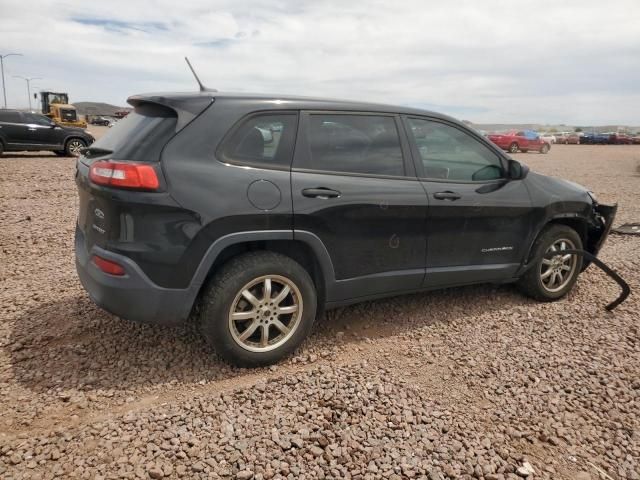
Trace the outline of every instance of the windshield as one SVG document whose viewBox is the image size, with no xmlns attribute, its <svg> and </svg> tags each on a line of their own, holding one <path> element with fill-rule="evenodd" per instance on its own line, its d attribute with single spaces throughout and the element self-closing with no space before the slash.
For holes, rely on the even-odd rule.
<svg viewBox="0 0 640 480">
<path fill-rule="evenodd" d="M 153 104 L 144 104 L 139 106 L 132 112 L 113 126 L 106 135 L 93 144 L 93 147 L 114 152 L 109 156 L 114 159 L 145 161 L 159 161 L 159 154 L 163 147 L 174 134 L 177 121 L 176 113 L 171 109 Z"/>
</svg>

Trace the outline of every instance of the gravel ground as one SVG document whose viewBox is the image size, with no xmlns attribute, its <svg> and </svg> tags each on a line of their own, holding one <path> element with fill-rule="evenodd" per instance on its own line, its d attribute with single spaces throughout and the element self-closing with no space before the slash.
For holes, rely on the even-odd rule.
<svg viewBox="0 0 640 480">
<path fill-rule="evenodd" d="M 296 478 L 467 478 L 640 479 L 640 343 L 639 296 L 635 293 L 612 314 L 602 307 L 616 296 L 619 288 L 595 268 L 585 272 L 568 298 L 553 304 L 538 304 L 520 295 L 511 286 L 476 286 L 394 298 L 331 311 L 295 356 L 269 369 L 241 370 L 224 365 L 200 339 L 194 326 L 159 328 L 126 322 L 97 309 L 82 290 L 74 272 L 72 242 L 77 203 L 73 181 L 74 161 L 45 154 L 16 154 L 0 160 L 0 478 L 234 478 L 243 479 Z M 557 146 L 546 156 L 533 153 L 516 155 L 537 171 L 562 176 L 592 188 L 602 200 L 621 204 L 616 224 L 640 220 L 640 146 Z M 623 275 L 636 291 L 640 285 L 640 237 L 611 236 L 600 256 Z"/>
</svg>

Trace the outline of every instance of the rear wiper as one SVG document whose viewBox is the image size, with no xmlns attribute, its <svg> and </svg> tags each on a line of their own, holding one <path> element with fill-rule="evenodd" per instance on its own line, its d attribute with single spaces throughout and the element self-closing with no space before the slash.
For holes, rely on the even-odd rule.
<svg viewBox="0 0 640 480">
<path fill-rule="evenodd" d="M 108 149 L 100 148 L 101 147 L 88 146 L 90 147 L 85 147 L 79 150 L 81 154 L 86 156 L 87 157 L 94 156 L 98 156 L 105 155 L 113 153 L 113 151 Z"/>
</svg>

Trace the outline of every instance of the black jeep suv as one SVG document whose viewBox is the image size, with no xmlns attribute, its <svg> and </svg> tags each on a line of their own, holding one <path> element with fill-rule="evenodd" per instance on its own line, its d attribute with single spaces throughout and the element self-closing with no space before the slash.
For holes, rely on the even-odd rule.
<svg viewBox="0 0 640 480">
<path fill-rule="evenodd" d="M 78 156 L 81 149 L 93 143 L 96 139 L 87 131 L 80 128 L 64 126 L 58 124 L 42 114 L 23 112 L 15 110 L 0 109 L 0 155 L 5 151 L 35 151 L 50 150 L 59 155 Z"/>
<path fill-rule="evenodd" d="M 607 236 L 617 207 L 600 205 L 586 189 L 566 181 L 533 173 L 472 129 L 451 118 L 431 112 L 400 107 L 318 99 L 205 92 L 194 94 L 156 94 L 133 96 L 128 101 L 136 109 L 78 158 L 76 177 L 80 199 L 76 240 L 76 263 L 80 280 L 96 304 L 126 319 L 163 324 L 180 322 L 196 311 L 205 337 L 225 359 L 242 366 L 271 364 L 296 348 L 308 334 L 321 309 L 397 294 L 484 282 L 516 282 L 526 294 L 545 302 L 567 295 L 586 265 L 581 256 L 562 252 L 581 248 L 596 255 Z"/>
</svg>

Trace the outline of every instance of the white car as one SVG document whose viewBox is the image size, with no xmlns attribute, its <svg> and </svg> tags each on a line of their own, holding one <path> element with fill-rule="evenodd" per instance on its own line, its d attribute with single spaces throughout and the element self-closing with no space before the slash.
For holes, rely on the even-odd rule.
<svg viewBox="0 0 640 480">
<path fill-rule="evenodd" d="M 540 136 L 541 139 L 551 144 L 555 144 L 557 141 L 556 136 L 550 133 L 541 133 Z"/>
</svg>

